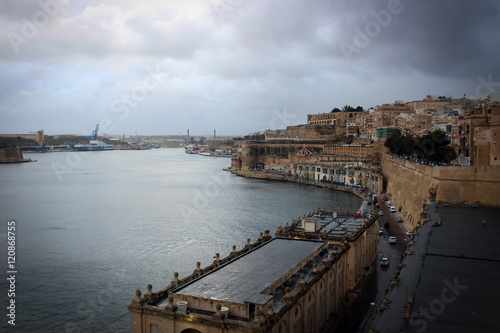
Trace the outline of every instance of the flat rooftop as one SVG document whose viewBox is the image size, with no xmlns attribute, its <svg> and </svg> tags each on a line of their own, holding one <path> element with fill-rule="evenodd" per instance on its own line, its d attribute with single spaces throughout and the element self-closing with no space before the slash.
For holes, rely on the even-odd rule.
<svg viewBox="0 0 500 333">
<path fill-rule="evenodd" d="M 428 211 L 431 220 L 419 228 L 414 244 L 408 249 L 415 252 L 409 255 L 401 262 L 406 266 L 402 268 L 398 283 L 386 294 L 386 299 L 390 302 L 387 309 L 380 311 L 371 328 L 377 332 L 397 332 L 401 331 L 420 332 L 500 332 L 500 323 L 497 318 L 500 311 L 500 236 L 500 208 L 452 206 L 440 206 L 430 205 Z M 403 320 L 403 306 L 408 303 L 409 293 L 414 294 L 414 300 L 410 313 L 409 321 Z M 442 218 L 440 226 L 435 225 L 441 214 Z"/>
<path fill-rule="evenodd" d="M 321 234 L 324 232 L 326 232 L 328 236 L 342 237 L 346 235 L 349 237 L 370 220 L 365 217 L 359 219 L 355 216 L 348 216 L 334 217 L 329 213 L 327 214 L 317 214 L 310 216 L 306 218 L 306 222 L 311 222 L 315 221 L 319 219 L 320 225 L 320 229 L 316 232 Z"/>
<path fill-rule="evenodd" d="M 258 248 L 206 275 L 174 291 L 173 293 L 242 304 L 249 302 L 257 304 L 265 304 L 274 296 L 261 294 L 263 291 L 299 265 L 312 254 L 324 246 L 327 242 L 275 238 Z"/>
</svg>

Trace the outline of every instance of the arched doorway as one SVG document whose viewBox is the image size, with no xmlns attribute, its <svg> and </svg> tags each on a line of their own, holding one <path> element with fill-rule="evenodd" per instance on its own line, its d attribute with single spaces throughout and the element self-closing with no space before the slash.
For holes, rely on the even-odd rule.
<svg viewBox="0 0 500 333">
<path fill-rule="evenodd" d="M 201 333 L 201 332 L 195 329 L 188 328 L 190 329 L 186 329 L 182 331 L 180 332 L 182 333 Z"/>
</svg>

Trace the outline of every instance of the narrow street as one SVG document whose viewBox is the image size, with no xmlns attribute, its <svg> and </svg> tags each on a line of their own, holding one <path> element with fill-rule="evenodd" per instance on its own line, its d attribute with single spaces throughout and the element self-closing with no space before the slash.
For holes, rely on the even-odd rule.
<svg viewBox="0 0 500 333">
<path fill-rule="evenodd" d="M 376 215 L 380 211 L 384 212 L 383 216 L 379 216 L 378 229 L 383 229 L 383 234 L 379 236 L 378 255 L 375 267 L 376 271 L 371 274 L 368 278 L 362 292 L 336 331 L 343 332 L 368 333 L 377 309 L 384 297 L 387 288 L 393 276 L 395 269 L 400 263 L 401 257 L 405 249 L 408 240 L 406 236 L 406 230 L 403 223 L 397 223 L 397 213 L 391 213 L 385 201 L 379 196 L 380 209 L 375 208 L 374 212 Z M 389 258 L 390 263 L 388 267 L 381 266 L 380 262 L 383 257 Z M 389 236 L 396 236 L 397 240 L 397 244 L 389 244 Z M 389 221 L 389 227 L 384 227 L 384 221 Z"/>
</svg>

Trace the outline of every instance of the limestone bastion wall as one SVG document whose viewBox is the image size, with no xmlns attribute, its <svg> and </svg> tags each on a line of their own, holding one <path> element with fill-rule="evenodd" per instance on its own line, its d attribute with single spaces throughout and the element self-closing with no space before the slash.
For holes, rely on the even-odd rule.
<svg viewBox="0 0 500 333">
<path fill-rule="evenodd" d="M 393 156 L 385 154 L 382 161 L 382 174 L 384 175 L 385 189 L 391 203 L 397 211 L 401 212 L 406 220 L 415 225 L 419 220 L 423 204 L 435 202 L 458 204 L 472 204 L 494 206 L 500 206 L 500 166 L 481 166 L 477 167 L 471 166 L 445 166 L 433 167 L 416 163 Z"/>
<path fill-rule="evenodd" d="M 493 166 L 446 166 L 434 168 L 433 173 L 433 177 L 437 179 L 439 186 L 437 192 L 436 201 L 443 202 L 455 203 L 476 204 L 492 206 L 500 206 L 500 166 L 495 165 Z"/>
</svg>

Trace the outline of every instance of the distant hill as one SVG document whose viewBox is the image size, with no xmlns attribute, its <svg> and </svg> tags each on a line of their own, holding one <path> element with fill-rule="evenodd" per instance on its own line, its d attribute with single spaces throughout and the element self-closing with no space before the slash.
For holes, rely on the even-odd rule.
<svg viewBox="0 0 500 333">
<path fill-rule="evenodd" d="M 0 135 L 0 148 L 7 148 L 21 146 L 38 146 L 37 142 L 33 139 L 28 139 L 20 137 L 21 136 L 15 137 L 1 137 Z"/>
</svg>

